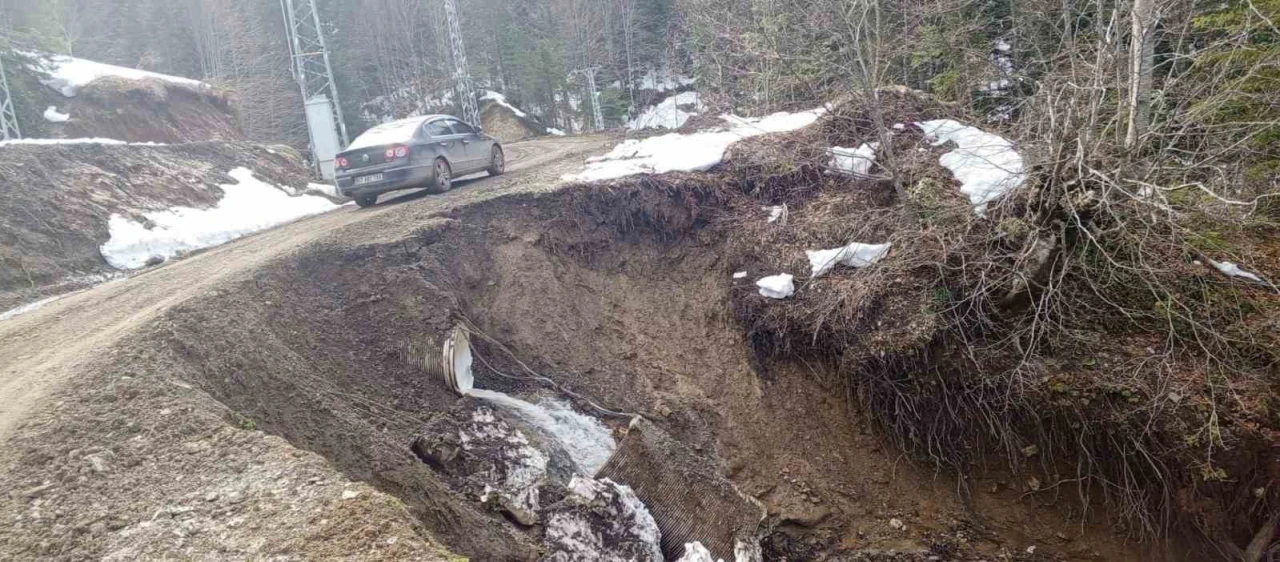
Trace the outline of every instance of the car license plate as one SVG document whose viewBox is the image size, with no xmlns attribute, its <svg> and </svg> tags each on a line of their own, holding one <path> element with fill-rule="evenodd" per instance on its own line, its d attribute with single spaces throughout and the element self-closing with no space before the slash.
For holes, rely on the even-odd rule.
<svg viewBox="0 0 1280 562">
<path fill-rule="evenodd" d="M 383 174 L 377 174 L 373 175 L 356 177 L 355 181 L 355 185 L 364 185 L 370 183 L 378 182 L 382 181 L 384 177 Z"/>
</svg>

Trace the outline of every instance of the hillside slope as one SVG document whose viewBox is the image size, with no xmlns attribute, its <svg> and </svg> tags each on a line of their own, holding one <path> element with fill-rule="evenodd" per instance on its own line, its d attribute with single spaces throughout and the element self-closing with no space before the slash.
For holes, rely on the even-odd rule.
<svg viewBox="0 0 1280 562">
<path fill-rule="evenodd" d="M 177 143 L 216 140 L 246 140 L 240 129 L 233 94 L 194 80 L 94 62 L 85 59 L 36 53 L 15 53 L 5 62 L 25 138 L 105 138 L 131 142 Z"/>
<path fill-rule="evenodd" d="M 292 197 L 307 187 L 307 172 L 299 156 L 285 148 L 276 149 L 242 142 L 204 142 L 167 146 L 92 143 L 76 144 L 45 144 L 29 143 L 0 145 L 0 182 L 6 186 L 6 197 L 0 200 L 0 310 L 6 310 L 23 302 L 103 281 L 116 271 L 103 257 L 101 247 L 111 239 L 111 218 L 155 227 L 155 212 L 173 208 L 211 209 L 225 197 L 226 186 L 240 183 L 227 174 L 240 167 L 252 170 L 259 179 L 292 189 L 284 194 Z"/>
</svg>

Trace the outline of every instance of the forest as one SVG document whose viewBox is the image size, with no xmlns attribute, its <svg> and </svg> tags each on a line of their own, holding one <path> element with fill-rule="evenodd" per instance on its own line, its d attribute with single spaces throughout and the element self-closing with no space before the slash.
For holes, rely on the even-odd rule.
<svg viewBox="0 0 1280 562">
<path fill-rule="evenodd" d="M 476 83 L 500 92 L 550 125 L 577 131 L 591 124 L 583 70 L 594 69 L 607 126 L 621 125 L 660 99 L 667 87 L 684 88 L 694 78 L 699 95 L 713 110 L 755 113 L 820 105 L 852 91 L 897 84 L 920 90 L 1011 127 L 1049 136 L 1087 126 L 1084 150 L 1102 143 L 1207 155 L 1231 158 L 1253 180 L 1275 176 L 1277 98 L 1280 1 L 1091 0 L 460 0 L 461 25 Z M 279 0 L 3 0 L 0 4 L 0 48 L 24 48 L 82 56 L 109 63 L 200 79 L 238 93 L 243 130 L 254 140 L 305 144 L 301 106 L 291 77 Z M 387 118 L 400 117 L 452 88 L 452 68 L 442 2 L 422 0 L 317 0 L 347 118 L 356 132 Z"/>
</svg>

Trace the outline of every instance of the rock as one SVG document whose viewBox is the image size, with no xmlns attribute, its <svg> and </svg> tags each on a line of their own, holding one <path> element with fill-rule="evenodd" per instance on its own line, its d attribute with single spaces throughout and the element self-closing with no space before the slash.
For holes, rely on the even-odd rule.
<svg viewBox="0 0 1280 562">
<path fill-rule="evenodd" d="M 215 501 L 219 498 L 219 494 L 216 492 L 208 492 L 204 497 L 205 502 L 211 502 Z"/>
<path fill-rule="evenodd" d="M 23 496 L 29 499 L 37 498 L 41 496 L 46 492 L 54 487 L 54 482 L 46 482 L 46 483 L 27 490 L 23 492 Z"/>
<path fill-rule="evenodd" d="M 104 457 L 104 453 L 98 453 L 96 454 L 89 455 L 85 458 L 90 462 L 91 468 L 95 473 L 106 473 L 109 469 L 109 465 Z"/>
<path fill-rule="evenodd" d="M 664 560 L 660 545 L 660 532 L 652 516 L 631 488 L 608 479 L 598 480 L 582 477 L 574 477 L 568 487 L 568 493 L 563 501 L 549 508 L 545 514 L 546 528 L 544 537 L 545 553 L 541 560 L 545 562 L 567 562 L 605 560 L 627 560 L 635 562 L 659 562 Z"/>
<path fill-rule="evenodd" d="M 343 490 L 341 496 L 343 500 L 348 500 L 356 498 L 360 495 L 360 491 L 352 490 Z"/>
<path fill-rule="evenodd" d="M 906 530 L 906 524 L 901 520 L 896 518 L 892 518 L 889 522 L 889 526 L 894 529 L 902 531 Z"/>
<path fill-rule="evenodd" d="M 494 503 L 520 523 L 530 525 L 536 523 L 540 507 L 541 487 L 550 483 L 549 456 L 533 446 L 527 435 L 500 418 L 488 406 L 477 406 L 468 399 L 459 403 L 467 403 L 432 421 L 413 442 L 411 448 L 416 455 L 434 469 L 450 477 L 457 488 L 483 502 Z"/>
</svg>

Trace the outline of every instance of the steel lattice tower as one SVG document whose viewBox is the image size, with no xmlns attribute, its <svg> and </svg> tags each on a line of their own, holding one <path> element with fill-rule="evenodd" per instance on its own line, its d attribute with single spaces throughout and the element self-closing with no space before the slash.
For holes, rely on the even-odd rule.
<svg viewBox="0 0 1280 562">
<path fill-rule="evenodd" d="M 596 130 L 603 130 L 605 127 L 602 109 L 600 105 L 600 95 L 597 89 L 597 84 L 595 78 L 595 73 L 602 67 L 598 67 L 585 68 L 571 72 L 568 76 L 573 76 L 579 74 L 583 74 L 586 78 L 586 86 L 588 90 L 587 94 L 592 108 L 592 116 Z"/>
<path fill-rule="evenodd" d="M 11 140 L 21 138 L 21 133 L 10 93 L 10 91 L 2 61 L 0 61 L 0 137 L 4 140 Z"/>
<path fill-rule="evenodd" d="M 457 95 L 460 99 L 459 106 L 462 113 L 462 119 L 477 129 L 481 128 L 479 112 L 469 68 L 459 22 L 455 0 L 444 0 L 444 6 L 448 25 L 452 55 L 455 66 L 455 77 Z"/>
<path fill-rule="evenodd" d="M 318 13 L 315 6 L 315 0 L 282 0 L 282 7 L 295 80 L 298 82 L 304 103 L 323 95 L 329 100 L 340 140 L 344 147 L 350 144 L 331 64 Z"/>
<path fill-rule="evenodd" d="M 593 110 L 593 117 L 597 130 L 603 130 L 605 127 L 602 109 L 600 105 L 600 95 L 598 91 L 595 76 L 598 67 L 587 69 L 586 73 L 588 81 L 588 86 L 591 98 L 591 103 Z"/>
</svg>

